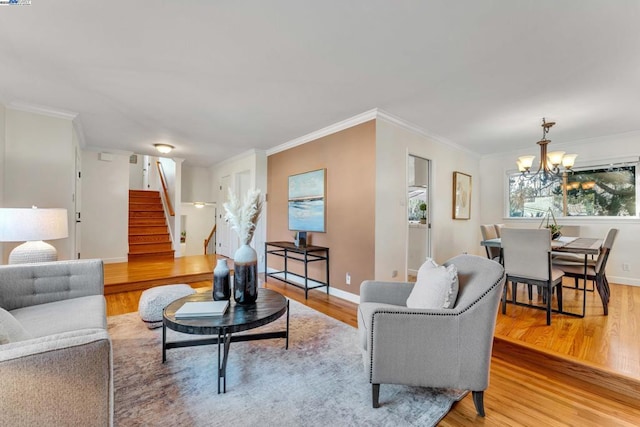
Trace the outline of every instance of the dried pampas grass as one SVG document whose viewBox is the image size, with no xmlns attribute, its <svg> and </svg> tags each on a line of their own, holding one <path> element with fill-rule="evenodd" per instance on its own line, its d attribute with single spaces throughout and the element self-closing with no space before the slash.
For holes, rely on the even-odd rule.
<svg viewBox="0 0 640 427">
<path fill-rule="evenodd" d="M 262 202 L 260 198 L 261 193 L 259 189 L 249 190 L 242 204 L 230 188 L 228 195 L 228 201 L 223 204 L 226 213 L 224 218 L 237 233 L 242 243 L 248 245 L 252 239 L 262 208 Z"/>
</svg>

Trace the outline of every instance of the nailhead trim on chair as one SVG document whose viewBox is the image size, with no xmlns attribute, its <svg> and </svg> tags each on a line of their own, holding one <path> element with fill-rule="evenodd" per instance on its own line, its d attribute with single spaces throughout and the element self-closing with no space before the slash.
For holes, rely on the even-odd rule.
<svg viewBox="0 0 640 427">
<path fill-rule="evenodd" d="M 466 308 L 459 313 L 427 313 L 412 311 L 403 311 L 401 314 L 424 316 L 458 316 L 469 310 L 483 298 L 497 287 L 505 276 L 503 271 L 499 279 L 488 289 Z M 373 318 L 371 321 L 371 348 L 369 352 L 371 355 L 371 359 L 369 362 L 369 383 L 373 384 L 373 332 L 377 314 L 400 314 L 396 311 L 381 310 L 383 311 L 377 311 L 373 313 Z"/>
<path fill-rule="evenodd" d="M 472 308 L 475 305 L 487 295 L 495 289 L 505 277 L 504 270 L 502 276 L 486 291 L 466 308 L 462 311 L 458 313 L 435 313 L 413 312 L 409 311 L 400 313 L 393 311 L 383 310 L 374 312 L 371 327 L 371 347 L 369 350 L 371 355 L 370 366 L 370 376 L 369 382 L 372 383 L 373 369 L 373 354 L 374 340 L 373 334 L 376 315 L 381 314 L 395 314 L 410 315 L 433 316 L 458 316 Z"/>
</svg>

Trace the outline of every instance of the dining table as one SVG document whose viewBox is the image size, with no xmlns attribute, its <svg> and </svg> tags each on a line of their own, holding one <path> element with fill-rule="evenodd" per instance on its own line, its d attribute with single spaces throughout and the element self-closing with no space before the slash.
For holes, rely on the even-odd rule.
<svg viewBox="0 0 640 427">
<path fill-rule="evenodd" d="M 577 313 L 562 311 L 562 314 L 565 314 L 580 317 L 584 317 L 586 312 L 586 303 L 588 256 L 591 255 L 599 255 L 603 243 L 602 239 L 595 238 L 579 237 L 561 236 L 551 241 L 551 251 L 554 252 L 584 255 L 584 279 L 582 309 L 582 313 Z M 496 247 L 500 248 L 500 264 L 503 260 L 503 256 L 500 237 L 481 241 L 481 246 L 492 247 Z M 596 280 L 596 287 L 603 304 L 605 303 L 606 295 L 604 290 L 598 285 Z"/>
</svg>

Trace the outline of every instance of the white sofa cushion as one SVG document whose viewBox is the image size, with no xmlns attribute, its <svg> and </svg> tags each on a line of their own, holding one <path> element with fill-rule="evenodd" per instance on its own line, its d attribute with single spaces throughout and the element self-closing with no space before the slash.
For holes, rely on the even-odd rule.
<svg viewBox="0 0 640 427">
<path fill-rule="evenodd" d="M 0 307 L 0 344 L 7 344 L 13 342 L 21 341 L 30 339 L 32 337 L 24 328 L 12 314 Z"/>
<path fill-rule="evenodd" d="M 408 308 L 427 309 L 439 309 L 444 308 L 449 309 L 454 307 L 458 292 L 459 286 L 457 271 L 456 266 L 452 264 L 446 267 L 437 265 L 431 258 L 428 258 L 419 269 L 416 283 L 408 298 L 406 303 Z"/>
</svg>

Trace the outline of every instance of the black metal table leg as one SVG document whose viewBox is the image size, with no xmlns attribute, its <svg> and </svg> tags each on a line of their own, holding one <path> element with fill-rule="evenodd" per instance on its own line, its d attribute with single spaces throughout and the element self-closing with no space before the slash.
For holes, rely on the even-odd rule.
<svg viewBox="0 0 640 427">
<path fill-rule="evenodd" d="M 226 393 L 226 368 L 228 359 L 228 355 L 231 341 L 232 334 L 227 332 L 228 331 L 224 330 L 218 333 L 218 394 L 220 394 L 220 386 L 221 380 L 223 385 L 222 389 L 222 393 Z M 220 348 L 222 343 L 222 349 Z"/>
<path fill-rule="evenodd" d="M 330 282 L 329 263 L 329 250 L 327 247 L 326 252 L 326 258 L 325 262 L 326 272 L 326 291 L 328 295 L 329 293 Z"/>
<path fill-rule="evenodd" d="M 221 346 L 222 338 L 221 340 L 222 335 L 220 331 L 218 333 L 217 345 L 218 349 L 217 353 L 218 361 L 218 368 L 217 383 L 218 381 L 217 388 L 218 395 L 221 392 L 220 385 L 221 378 L 223 375 L 221 367 L 222 366 L 221 357 Z"/>
<path fill-rule="evenodd" d="M 290 319 L 289 312 L 290 314 L 289 305 L 289 300 L 287 300 L 287 308 L 286 327 L 286 332 L 285 345 L 285 349 L 288 349 L 289 341 L 289 317 Z"/>
<path fill-rule="evenodd" d="M 305 250 L 304 257 L 304 281 L 305 297 L 305 301 L 308 297 L 308 258 L 307 253 Z"/>
<path fill-rule="evenodd" d="M 588 256 L 586 253 L 584 256 L 584 276 L 583 297 L 583 302 L 582 316 L 583 318 L 586 314 L 586 291 L 588 272 L 587 268 L 588 260 Z"/>
<path fill-rule="evenodd" d="M 165 363 L 166 361 L 166 326 L 163 322 L 162 331 L 162 363 Z"/>
</svg>

